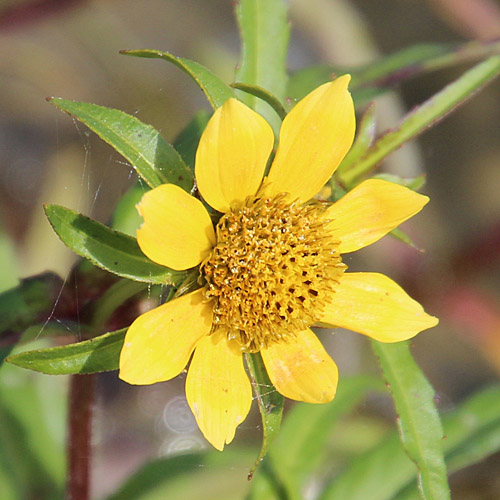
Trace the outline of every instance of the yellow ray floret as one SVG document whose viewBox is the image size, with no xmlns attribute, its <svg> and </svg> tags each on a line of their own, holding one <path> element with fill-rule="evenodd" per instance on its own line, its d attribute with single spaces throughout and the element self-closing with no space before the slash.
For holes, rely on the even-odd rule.
<svg viewBox="0 0 500 500">
<path fill-rule="evenodd" d="M 236 428 L 246 417 L 250 408 L 252 399 L 251 386 L 243 365 L 242 353 L 232 348 L 225 335 L 216 334 L 204 337 L 199 343 L 192 360 L 186 382 L 186 397 L 201 430 L 209 442 L 217 449 L 222 450 L 225 444 L 230 443 L 234 437 Z"/>
<path fill-rule="evenodd" d="M 212 308 L 204 300 L 202 290 L 198 290 L 160 306 L 138 317 L 129 328 L 126 335 L 120 358 L 120 378 L 131 384 L 150 384 L 171 379 L 176 376 L 185 368 L 194 349 L 201 338 L 209 334 L 212 324 Z"/>
<path fill-rule="evenodd" d="M 261 116 L 235 99 L 230 99 L 214 113 L 200 139 L 195 168 L 198 188 L 205 201 L 222 214 L 209 215 L 202 202 L 174 185 L 162 185 L 145 194 L 138 208 L 145 221 L 137 234 L 140 249 L 153 261 L 179 271 L 198 266 L 200 288 L 141 315 L 129 327 L 120 359 L 120 377 L 131 384 L 150 384 L 177 376 L 191 360 L 186 381 L 186 397 L 204 437 L 219 451 L 234 438 L 236 427 L 246 418 L 252 401 L 251 386 L 243 365 L 243 354 L 260 353 L 272 385 L 285 397 L 311 403 L 326 403 L 334 398 L 338 380 L 338 368 L 309 326 L 320 324 L 346 328 L 383 342 L 396 342 L 408 339 L 439 322 L 388 277 L 375 273 L 349 273 L 341 255 L 372 244 L 421 210 L 428 198 L 396 184 L 377 179 L 365 180 L 333 205 L 312 200 L 334 172 L 352 144 L 355 128 L 353 101 L 347 89 L 350 76 L 343 76 L 314 90 L 294 107 L 282 124 L 278 149 L 267 178 L 262 179 L 273 145 L 273 131 Z"/>
<path fill-rule="evenodd" d="M 353 102 L 347 87 L 350 79 L 350 75 L 345 75 L 332 82 L 320 86 L 299 102 L 285 118 L 281 127 L 278 150 L 270 170 L 268 180 L 270 185 L 267 191 L 271 196 L 283 192 L 289 193 L 291 199 L 308 200 L 318 193 L 325 183 L 333 174 L 352 145 L 355 131 L 355 119 Z"/>
<path fill-rule="evenodd" d="M 326 307 L 321 322 L 334 326 L 343 327 L 368 336 L 382 342 L 397 342 L 411 338 L 421 331 L 436 326 L 438 322 L 437 318 L 426 314 L 421 305 L 406 294 L 402 288 L 386 276 L 378 273 L 362 273 L 345 273 L 342 277 L 330 304 Z"/>
<path fill-rule="evenodd" d="M 429 200 L 427 196 L 421 195 L 409 189 L 391 182 L 377 179 L 371 179 L 363 182 L 345 195 L 325 212 L 325 219 L 331 219 L 329 226 L 334 236 L 340 241 L 338 250 L 341 254 L 355 251 L 373 243 L 420 211 Z"/>
<path fill-rule="evenodd" d="M 270 125 L 258 114 L 240 102 L 235 99 L 228 99 L 224 105 L 215 112 L 203 133 L 197 150 L 195 171 L 198 187 L 203 197 L 212 207 L 221 212 L 226 212 L 232 207 L 243 202 L 248 195 L 255 194 L 260 186 L 268 158 L 273 146 L 274 138 Z"/>
</svg>

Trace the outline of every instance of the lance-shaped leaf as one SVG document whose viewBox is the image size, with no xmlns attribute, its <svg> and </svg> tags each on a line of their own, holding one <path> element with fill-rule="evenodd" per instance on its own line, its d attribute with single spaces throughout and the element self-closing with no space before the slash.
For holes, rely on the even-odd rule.
<svg viewBox="0 0 500 500">
<path fill-rule="evenodd" d="M 240 31 L 242 50 L 240 64 L 236 72 L 236 79 L 241 83 L 265 89 L 280 102 L 285 98 L 288 75 L 286 71 L 286 60 L 290 29 L 287 17 L 287 4 L 281 0 L 242 0 L 236 3 L 236 14 Z M 244 94 L 240 97 L 245 103 L 260 113 L 278 130 L 280 122 L 264 103 L 253 96 Z"/>
<path fill-rule="evenodd" d="M 412 46 L 368 64 L 358 67 L 334 66 L 325 64 L 308 67 L 295 72 L 289 79 L 288 95 L 294 99 L 300 99 L 316 87 L 332 79 L 337 75 L 348 73 L 352 75 L 350 87 L 357 105 L 365 104 L 396 84 L 420 74 L 470 61 L 478 60 L 500 52 L 500 42 L 496 41 L 490 42 L 471 42 L 459 45 L 455 44 L 424 44 Z"/>
<path fill-rule="evenodd" d="M 7 362 L 20 367 L 51 375 L 74 374 L 88 374 L 119 369 L 119 357 L 127 328 L 119 330 L 96 337 L 89 340 L 64 346 L 28 351 L 8 357 Z"/>
<path fill-rule="evenodd" d="M 268 103 L 274 110 L 281 120 L 283 120 L 287 114 L 284 107 L 277 97 L 262 87 L 239 82 L 231 83 L 231 87 L 242 91 L 259 98 L 263 101 Z"/>
<path fill-rule="evenodd" d="M 343 181 L 349 185 L 354 184 L 362 177 L 368 174 L 384 158 L 404 143 L 416 137 L 431 125 L 435 124 L 442 119 L 450 112 L 465 102 L 480 88 L 493 80 L 500 72 L 500 56 L 492 56 L 487 60 L 475 66 L 424 103 L 408 114 L 396 128 L 381 136 L 349 170 L 343 173 Z"/>
<path fill-rule="evenodd" d="M 149 49 L 142 49 L 138 50 L 123 50 L 119 53 L 132 56 L 147 58 L 158 58 L 170 62 L 187 74 L 195 81 L 205 94 L 213 108 L 216 109 L 223 104 L 228 98 L 235 97 L 233 90 L 208 69 L 200 64 L 185 58 L 179 57 L 167 52 Z"/>
<path fill-rule="evenodd" d="M 151 126 L 143 123 L 135 117 L 118 110 L 87 103 L 70 101 L 59 98 L 50 98 L 49 102 L 82 122 L 124 157 L 133 167 L 149 186 L 154 187 L 164 183 L 172 183 L 178 185 L 189 192 L 193 184 L 193 174 L 173 147 Z"/>
<path fill-rule="evenodd" d="M 186 273 L 172 270 L 151 261 L 142 253 L 135 238 L 117 231 L 74 211 L 58 205 L 47 205 L 44 210 L 53 228 L 65 245 L 79 255 L 88 259 L 95 265 L 116 275 L 137 281 L 158 284 L 174 284 L 182 282 Z"/>
<path fill-rule="evenodd" d="M 392 394 L 398 418 L 398 425 L 402 443 L 410 459 L 414 461 L 418 469 L 418 483 L 424 500 L 445 500 L 450 498 L 450 494 L 447 479 L 447 474 L 443 451 L 443 431 L 440 419 L 434 401 L 434 391 L 412 357 L 407 342 L 402 342 L 394 344 L 383 344 L 372 340 L 372 345 L 381 365 L 386 380 Z"/>
</svg>

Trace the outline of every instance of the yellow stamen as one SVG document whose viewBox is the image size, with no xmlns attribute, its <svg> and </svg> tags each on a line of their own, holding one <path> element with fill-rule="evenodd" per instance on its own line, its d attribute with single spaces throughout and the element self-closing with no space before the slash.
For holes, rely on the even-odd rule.
<svg viewBox="0 0 500 500">
<path fill-rule="evenodd" d="M 201 265 L 202 275 L 206 282 L 205 298 L 214 300 L 214 328 L 222 328 L 230 339 L 236 340 L 244 352 L 256 352 L 274 342 L 285 341 L 319 320 L 325 305 L 329 301 L 337 283 L 346 268 L 337 250 L 339 242 L 334 240 L 326 227 L 328 222 L 323 216 L 325 205 L 320 203 L 302 204 L 298 202 L 290 203 L 284 193 L 273 197 L 249 197 L 241 208 L 230 211 L 221 218 L 217 226 L 217 243 L 210 255 Z"/>
</svg>

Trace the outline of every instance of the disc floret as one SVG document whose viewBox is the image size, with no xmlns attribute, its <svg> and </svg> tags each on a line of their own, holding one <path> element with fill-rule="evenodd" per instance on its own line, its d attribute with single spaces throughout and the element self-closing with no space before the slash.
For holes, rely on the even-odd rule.
<svg viewBox="0 0 500 500">
<path fill-rule="evenodd" d="M 324 217 L 325 204 L 318 203 L 302 204 L 297 201 L 290 203 L 284 193 L 274 197 L 250 196 L 240 208 L 231 210 L 222 217 L 216 227 L 217 243 L 201 267 L 206 284 L 206 298 L 214 301 L 214 328 L 222 328 L 230 339 L 236 340 L 244 352 L 256 352 L 274 342 L 285 341 L 319 320 L 324 307 L 331 298 L 339 279 L 346 268 L 337 250 L 338 243 L 327 230 L 327 221 Z"/>
</svg>

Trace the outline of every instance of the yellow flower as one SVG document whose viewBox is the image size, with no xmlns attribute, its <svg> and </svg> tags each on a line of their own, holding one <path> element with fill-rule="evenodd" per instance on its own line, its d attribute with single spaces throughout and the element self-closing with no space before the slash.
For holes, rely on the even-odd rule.
<svg viewBox="0 0 500 500">
<path fill-rule="evenodd" d="M 352 144 L 355 130 L 354 106 L 347 88 L 350 77 L 346 75 L 319 87 L 298 103 L 282 122 L 278 148 L 268 175 L 264 177 L 274 140 L 272 129 L 261 116 L 233 98 L 215 112 L 202 135 L 197 152 L 195 172 L 199 191 L 208 204 L 223 215 L 215 226 L 201 201 L 172 184 L 162 185 L 146 193 L 137 208 L 145 220 L 136 237 L 143 252 L 153 261 L 176 270 L 186 270 L 199 265 L 201 288 L 164 304 L 138 317 L 128 329 L 120 359 L 120 377 L 130 384 L 151 384 L 176 377 L 192 358 L 186 381 L 186 398 L 207 441 L 220 450 L 233 439 L 236 428 L 246 417 L 252 401 L 251 385 L 245 371 L 242 353 L 259 351 L 271 381 L 282 396 L 301 401 L 320 404 L 334 399 L 339 370 L 309 327 L 316 324 L 347 328 L 383 342 L 399 342 L 437 324 L 437 319 L 429 315 L 392 280 L 378 273 L 347 273 L 340 256 L 369 245 L 421 210 L 429 199 L 397 184 L 375 179 L 364 181 L 333 205 L 312 200 L 329 179 Z"/>
</svg>

